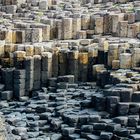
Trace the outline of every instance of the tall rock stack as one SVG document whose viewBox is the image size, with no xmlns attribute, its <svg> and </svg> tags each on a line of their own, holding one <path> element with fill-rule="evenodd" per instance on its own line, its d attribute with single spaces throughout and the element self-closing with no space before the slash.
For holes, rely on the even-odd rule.
<svg viewBox="0 0 140 140">
<path fill-rule="evenodd" d="M 34 46 L 32 45 L 25 45 L 25 48 L 26 56 L 33 56 L 34 54 Z"/>
<path fill-rule="evenodd" d="M 0 40 L 5 40 L 6 43 L 12 43 L 13 42 L 12 37 L 12 30 L 2 29 L 1 28 L 0 35 Z"/>
<path fill-rule="evenodd" d="M 123 37 L 127 37 L 128 31 L 128 21 L 120 21 L 118 25 L 118 36 Z"/>
<path fill-rule="evenodd" d="M 2 48 L 2 46 L 1 46 L 1 50 L 2 52 L 1 53 L 3 53 L 1 56 L 2 56 L 2 65 L 5 65 L 5 64 L 10 67 L 11 66 L 11 67 L 14 66 L 14 61 L 13 58 L 14 56 L 13 53 L 15 51 L 15 45 L 12 44 L 6 44 L 4 45 L 4 48 Z M 3 49 L 4 49 L 4 53 L 3 53 Z M 7 64 L 5 62 L 7 62 Z"/>
<path fill-rule="evenodd" d="M 105 70 L 106 70 L 103 64 L 95 64 L 97 65 L 93 65 L 92 69 L 93 79 L 95 82 L 97 79 L 97 77 L 99 73 Z"/>
<path fill-rule="evenodd" d="M 48 21 L 44 22 L 50 26 L 50 38 L 51 40 L 56 38 L 57 34 L 56 36 L 56 30 L 57 24 L 56 20 L 51 19 L 47 19 L 47 20 Z"/>
<path fill-rule="evenodd" d="M 93 81 L 94 78 L 93 77 L 92 69 L 93 65 L 97 64 L 98 58 L 97 60 L 98 55 L 98 51 L 97 48 L 93 47 L 95 48 L 90 48 L 88 51 L 88 79 L 89 81 Z"/>
<path fill-rule="evenodd" d="M 79 52 L 79 60 L 78 71 L 79 69 L 78 77 L 79 81 L 86 82 L 87 81 L 87 77 L 88 73 L 87 74 L 88 70 L 88 53 L 84 52 L 86 53 L 81 52 L 80 54 Z"/>
<path fill-rule="evenodd" d="M 95 34 L 103 34 L 103 25 L 104 25 L 103 21 L 103 17 L 95 16 Z"/>
<path fill-rule="evenodd" d="M 35 90 L 40 89 L 41 85 L 41 56 L 39 55 L 35 55 L 33 56 L 34 60 L 34 74 L 33 79 L 34 77 L 33 90 Z"/>
<path fill-rule="evenodd" d="M 23 69 L 24 67 L 24 60 L 26 56 L 26 52 L 24 51 L 15 51 L 14 54 L 14 66 L 19 69 Z"/>
<path fill-rule="evenodd" d="M 56 47 L 57 48 L 53 49 L 52 56 L 52 77 L 57 77 L 59 73 L 59 49 Z"/>
<path fill-rule="evenodd" d="M 25 42 L 32 42 L 33 38 L 32 40 L 32 28 L 26 28 L 25 31 Z M 13 38 L 15 36 L 14 32 L 13 34 Z M 13 39 L 14 41 L 14 38 Z"/>
<path fill-rule="evenodd" d="M 120 68 L 125 69 L 131 69 L 132 65 L 132 55 L 129 53 L 124 53 L 120 54 Z"/>
<path fill-rule="evenodd" d="M 63 39 L 66 40 L 72 39 L 72 18 L 65 18 L 65 17 L 62 19 L 63 23 Z"/>
<path fill-rule="evenodd" d="M 17 69 L 15 70 L 14 71 L 14 97 L 18 99 L 23 96 L 25 96 L 25 86 L 26 72 L 24 69 Z"/>
<path fill-rule="evenodd" d="M 89 29 L 90 25 L 90 15 L 88 14 L 83 14 L 81 17 L 81 29 L 84 30 L 85 30 Z"/>
<path fill-rule="evenodd" d="M 0 57 L 4 56 L 4 50 L 5 40 L 0 40 Z"/>
<path fill-rule="evenodd" d="M 112 20 L 110 15 L 108 14 L 110 13 L 106 13 L 104 14 L 103 15 L 103 22 L 104 20 L 103 28 L 104 32 L 102 32 L 106 35 L 107 34 L 111 34 L 112 30 L 111 32 L 112 26 L 112 24 L 111 20 Z"/>
<path fill-rule="evenodd" d="M 112 67 L 112 61 L 114 60 L 118 60 L 119 59 L 118 48 L 118 44 L 111 44 L 109 45 L 108 58 L 108 66 L 111 67 Z"/>
<path fill-rule="evenodd" d="M 41 55 L 44 51 L 44 47 L 41 45 L 35 45 L 34 48 L 34 55 Z"/>
<path fill-rule="evenodd" d="M 70 75 L 74 75 L 75 81 L 76 83 L 78 80 L 78 59 L 79 51 L 69 51 L 68 54 L 68 65 L 67 70 L 68 68 L 68 74 Z"/>
<path fill-rule="evenodd" d="M 22 43 L 20 44 L 25 43 L 25 31 L 23 30 L 17 30 L 16 33 L 16 43 Z"/>
<path fill-rule="evenodd" d="M 108 49 L 109 45 L 107 40 L 105 39 L 107 38 L 101 38 L 99 41 L 98 54 L 98 62 L 99 64 L 103 64 L 107 65 L 108 60 L 107 56 L 108 58 Z"/>
<path fill-rule="evenodd" d="M 43 52 L 42 55 L 42 60 L 41 65 L 42 63 L 41 70 L 41 82 L 42 86 L 45 86 L 46 88 L 48 81 L 48 79 L 52 77 L 52 53 L 48 52 Z"/>
<path fill-rule="evenodd" d="M 4 47 L 5 41 L 0 41 L 0 58 L 1 59 L 2 59 L 2 57 L 4 57 Z M 3 60 L 1 60 L 0 61 L 1 64 L 3 62 L 1 61 Z"/>
<path fill-rule="evenodd" d="M 44 24 L 40 24 L 42 23 L 38 24 L 34 24 L 29 26 L 32 28 L 34 28 L 31 30 L 34 30 L 35 27 L 36 31 L 36 36 L 37 34 L 37 29 L 38 31 L 38 38 L 39 42 L 45 42 L 50 40 L 50 35 L 51 29 L 50 25 Z M 32 32 L 32 36 L 35 36 L 35 32 L 33 31 Z M 28 34 L 28 31 L 27 32 Z"/>
<path fill-rule="evenodd" d="M 59 67 L 58 65 L 59 69 L 59 75 L 62 76 L 67 74 L 67 63 L 68 65 L 67 60 L 67 51 L 65 50 L 60 50 L 59 53 Z"/>
<path fill-rule="evenodd" d="M 32 28 L 31 35 L 31 40 L 33 43 L 42 42 L 42 28 Z"/>
<path fill-rule="evenodd" d="M 1 72 L 2 70 L 2 82 L 5 86 L 5 90 L 7 90 L 12 91 L 13 89 L 13 84 L 14 80 L 13 82 L 14 76 L 14 68 L 2 68 Z"/>
<path fill-rule="evenodd" d="M 28 56 L 26 57 L 25 58 L 24 62 L 24 66 L 26 73 L 26 79 L 25 77 L 26 84 L 25 82 L 26 95 L 30 95 L 29 94 L 32 90 L 33 89 L 34 77 L 34 58 L 32 56 Z"/>
<path fill-rule="evenodd" d="M 136 18 L 135 13 L 128 13 L 127 16 L 129 25 L 130 24 L 136 23 L 135 22 L 135 18 L 136 20 L 135 16 Z"/>
<path fill-rule="evenodd" d="M 137 28 L 136 24 L 128 24 L 128 32 L 127 37 L 131 38 L 136 37 L 136 36 L 138 32 L 137 33 Z"/>
<path fill-rule="evenodd" d="M 39 3 L 39 9 L 43 10 L 47 10 L 48 8 L 48 1 L 44 0 L 41 0 Z"/>
<path fill-rule="evenodd" d="M 140 65 L 140 54 L 139 56 L 140 52 L 140 48 L 133 48 L 132 57 L 132 67 L 139 67 Z"/>
<path fill-rule="evenodd" d="M 50 39 L 50 25 L 42 25 L 42 40 L 43 42 L 51 40 Z"/>
<path fill-rule="evenodd" d="M 57 28 L 57 38 L 59 39 L 63 39 L 63 22 L 64 21 L 61 20 L 57 21 L 57 26 L 56 24 Z"/>
<path fill-rule="evenodd" d="M 73 17 L 73 39 L 76 39 L 77 37 L 78 31 L 82 30 L 81 29 L 81 18 L 79 17 Z"/>
<path fill-rule="evenodd" d="M 118 36 L 118 25 L 120 20 L 121 22 L 124 18 L 124 14 L 113 14 L 111 15 L 112 23 L 112 33 L 114 36 Z"/>
</svg>

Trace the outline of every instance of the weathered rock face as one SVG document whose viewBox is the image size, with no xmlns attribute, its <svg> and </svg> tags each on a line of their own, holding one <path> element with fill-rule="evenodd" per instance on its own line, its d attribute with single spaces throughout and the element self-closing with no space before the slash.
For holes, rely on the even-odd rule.
<svg viewBox="0 0 140 140">
<path fill-rule="evenodd" d="M 0 0 L 0 111 L 6 121 L 0 120 L 0 140 L 77 140 L 122 140 L 127 139 L 139 140 L 140 138 L 140 54 L 140 2 L 137 0 L 48 0 Z"/>
</svg>

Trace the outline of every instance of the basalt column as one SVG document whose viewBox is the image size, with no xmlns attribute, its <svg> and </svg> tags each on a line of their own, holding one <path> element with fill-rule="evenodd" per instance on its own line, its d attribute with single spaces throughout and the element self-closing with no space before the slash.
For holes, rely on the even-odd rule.
<svg viewBox="0 0 140 140">
<path fill-rule="evenodd" d="M 118 46 L 120 45 L 116 44 L 111 44 L 109 45 L 108 56 L 108 65 L 111 69 L 113 60 L 118 60 L 119 58 L 118 54 L 119 56 L 118 51 Z"/>
<path fill-rule="evenodd" d="M 136 24 L 128 24 L 128 32 L 127 37 L 132 38 L 136 37 L 137 33 L 136 29 L 137 31 L 137 27 Z"/>
<path fill-rule="evenodd" d="M 95 82 L 97 79 L 97 77 L 99 73 L 102 73 L 100 72 L 106 70 L 103 64 L 95 64 L 97 65 L 93 65 L 92 69 L 93 79 Z"/>
<path fill-rule="evenodd" d="M 16 30 L 16 43 L 25 43 L 25 31 L 23 30 Z"/>
<path fill-rule="evenodd" d="M 59 72 L 59 49 L 57 47 L 53 49 L 52 58 L 52 77 L 57 77 Z"/>
<path fill-rule="evenodd" d="M 26 56 L 26 52 L 24 51 L 15 51 L 14 54 L 14 66 L 19 69 L 23 69 L 24 67 L 24 60 Z"/>
<path fill-rule="evenodd" d="M 33 78 L 34 76 L 33 90 L 37 90 L 40 89 L 41 83 L 41 56 L 39 55 L 35 55 L 33 56 L 34 60 L 34 74 Z"/>
<path fill-rule="evenodd" d="M 33 88 L 34 73 L 34 58 L 30 56 L 28 56 L 25 58 L 24 65 L 26 72 L 26 80 L 25 78 L 26 82 L 25 86 L 26 92 L 26 93 L 28 96 L 30 92 Z"/>
<path fill-rule="evenodd" d="M 4 47 L 5 41 L 0 41 L 0 57 L 1 59 L 4 55 Z M 0 63 L 1 65 L 1 61 L 2 61 L 0 58 Z"/>
<path fill-rule="evenodd" d="M 34 25 L 29 26 L 34 29 L 34 28 L 41 29 L 40 32 L 39 31 L 40 35 L 39 33 L 40 37 L 40 42 L 41 40 L 41 36 L 42 38 L 42 41 L 45 42 L 50 40 L 50 25 L 40 24 L 35 25 L 37 24 L 32 24 Z M 41 35 L 41 31 L 42 29 L 42 36 Z"/>
<path fill-rule="evenodd" d="M 2 83 L 5 84 L 5 90 L 13 90 L 13 84 L 14 80 L 13 82 L 14 76 L 14 68 L 3 68 L 1 69 L 2 75 Z"/>
<path fill-rule="evenodd" d="M 86 30 L 89 29 L 90 25 L 90 15 L 86 14 L 85 14 L 81 16 L 81 28 L 82 30 Z"/>
<path fill-rule="evenodd" d="M 41 72 L 41 85 L 46 87 L 47 86 L 48 78 L 51 78 L 52 76 L 52 53 L 48 52 L 43 52 L 42 55 L 42 60 L 41 65 L 42 63 Z"/>
<path fill-rule="evenodd" d="M 111 14 L 112 24 L 112 32 L 113 36 L 117 36 L 118 34 L 117 29 L 118 31 L 118 25 L 120 20 L 121 22 L 124 18 L 124 14 L 113 14 L 112 16 Z"/>
<path fill-rule="evenodd" d="M 0 35 L 0 40 L 5 40 L 6 43 L 12 43 L 13 42 L 12 37 L 12 30 L 2 30 L 1 28 Z"/>
<path fill-rule="evenodd" d="M 27 45 L 25 46 L 26 56 L 33 56 L 34 54 L 34 46 L 32 45 Z"/>
<path fill-rule="evenodd" d="M 108 42 L 105 38 L 101 38 L 103 39 L 100 39 L 99 43 L 98 54 L 98 62 L 99 64 L 103 64 L 107 65 L 108 53 Z"/>
<path fill-rule="evenodd" d="M 77 17 L 74 17 L 73 20 L 73 39 L 76 39 L 77 37 L 78 30 L 79 32 L 81 29 L 81 18 Z"/>
<path fill-rule="evenodd" d="M 130 69 L 132 66 L 132 55 L 129 53 L 124 53 L 120 54 L 120 68 L 125 69 Z"/>
<path fill-rule="evenodd" d="M 58 39 L 62 39 L 63 37 L 63 29 L 62 24 L 63 26 L 62 20 L 58 20 L 56 24 L 57 30 L 57 37 Z"/>
<path fill-rule="evenodd" d="M 5 44 L 3 49 L 1 46 L 1 50 L 2 52 L 4 48 L 4 54 L 0 56 L 4 56 L 3 57 L 1 60 L 2 63 L 1 63 L 3 67 L 7 67 L 5 66 L 9 67 L 13 66 L 14 62 L 13 56 L 14 57 L 13 53 L 15 50 L 15 45 L 9 44 Z"/>
<path fill-rule="evenodd" d="M 128 21 L 120 21 L 118 25 L 118 36 L 123 37 L 127 37 L 128 31 Z"/>
<path fill-rule="evenodd" d="M 32 33 L 32 28 L 26 28 L 25 31 L 25 42 L 32 42 L 32 40 L 33 40 L 31 35 Z M 14 32 L 13 35 L 14 37 Z"/>
<path fill-rule="evenodd" d="M 82 52 L 80 53 L 79 54 L 79 63 L 78 67 L 79 71 L 78 76 L 79 81 L 86 82 L 87 80 L 87 76 L 88 72 L 87 74 L 88 70 L 88 53 L 86 52 Z"/>
<path fill-rule="evenodd" d="M 59 53 L 59 75 L 62 76 L 67 74 L 67 51 L 65 50 L 61 50 Z"/>
<path fill-rule="evenodd" d="M 25 85 L 26 71 L 22 69 L 21 70 L 17 69 L 15 70 L 14 71 L 14 94 L 15 98 L 19 99 L 21 97 L 25 95 Z"/>
<path fill-rule="evenodd" d="M 90 50 L 89 48 L 88 55 L 88 79 L 89 81 L 93 81 L 93 75 L 92 70 L 93 64 L 94 66 L 97 62 L 98 51 L 97 48 L 91 48 Z"/>
<path fill-rule="evenodd" d="M 31 41 L 34 43 L 42 42 L 42 28 L 32 28 L 31 35 Z"/>
<path fill-rule="evenodd" d="M 132 67 L 139 67 L 140 65 L 140 48 L 134 48 L 132 52 Z"/>
<path fill-rule="evenodd" d="M 72 39 L 72 18 L 63 18 L 63 39 L 66 40 Z"/>
<path fill-rule="evenodd" d="M 111 17 L 109 14 L 110 13 L 107 13 L 103 15 L 104 25 L 103 23 L 103 28 L 104 34 L 111 34 L 111 30 L 112 26 Z"/>
<path fill-rule="evenodd" d="M 72 51 L 68 52 L 68 74 L 70 75 L 74 75 L 75 78 L 75 82 L 79 81 L 78 80 L 78 56 L 79 52 L 77 51 Z"/>
<path fill-rule="evenodd" d="M 104 20 L 103 22 L 103 17 L 96 16 L 95 19 L 95 34 L 103 34 L 103 26 Z"/>
</svg>

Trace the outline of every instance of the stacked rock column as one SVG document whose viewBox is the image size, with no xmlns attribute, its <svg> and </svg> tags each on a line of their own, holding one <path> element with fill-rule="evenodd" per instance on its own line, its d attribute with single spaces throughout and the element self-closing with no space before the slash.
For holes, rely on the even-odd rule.
<svg viewBox="0 0 140 140">
<path fill-rule="evenodd" d="M 56 24 L 58 25 L 56 25 L 57 27 L 57 38 L 59 39 L 63 39 L 63 26 L 62 28 L 63 23 L 62 20 L 58 20 Z"/>
<path fill-rule="evenodd" d="M 14 71 L 14 97 L 18 99 L 23 96 L 25 95 L 25 85 L 26 71 L 22 69 L 21 70 L 17 69 L 15 70 Z"/>
<path fill-rule="evenodd" d="M 132 55 L 129 53 L 124 53 L 120 54 L 120 68 L 125 69 L 130 69 L 132 66 Z"/>
<path fill-rule="evenodd" d="M 118 60 L 119 58 L 118 49 L 119 45 L 117 44 L 111 44 L 109 45 L 108 56 L 108 65 L 111 69 L 112 65 L 113 60 Z"/>
<path fill-rule="evenodd" d="M 14 68 L 3 68 L 1 69 L 2 73 L 2 81 L 4 85 L 5 83 L 5 90 L 13 90 L 13 84 L 14 80 L 13 82 L 14 76 Z"/>
<path fill-rule="evenodd" d="M 90 15 L 88 14 L 83 14 L 81 17 L 81 29 L 84 30 L 85 30 L 89 29 L 90 25 Z"/>
<path fill-rule="evenodd" d="M 68 74 L 73 75 L 74 75 L 75 81 L 76 83 L 78 80 L 78 57 L 79 51 L 72 51 L 68 52 Z"/>
<path fill-rule="evenodd" d="M 24 51 L 15 51 L 14 54 L 14 66 L 18 69 L 23 69 L 24 67 L 24 60 L 26 56 L 26 52 Z"/>
<path fill-rule="evenodd" d="M 64 50 L 60 50 L 59 55 L 59 75 L 62 76 L 67 74 L 67 51 Z"/>
<path fill-rule="evenodd" d="M 121 37 L 127 37 L 128 31 L 128 21 L 120 21 L 118 25 L 118 35 Z"/>
<path fill-rule="evenodd" d="M 121 22 L 124 18 L 124 14 L 113 14 L 112 16 L 111 14 L 112 24 L 112 34 L 113 36 L 117 36 L 118 34 L 117 30 L 118 32 L 118 25 L 120 20 Z"/>
<path fill-rule="evenodd" d="M 90 50 L 89 48 L 88 55 L 88 79 L 89 81 L 93 81 L 93 75 L 92 70 L 93 64 L 94 66 L 97 62 L 98 51 L 97 48 L 91 48 Z"/>
<path fill-rule="evenodd" d="M 140 54 L 139 56 L 140 52 L 140 48 L 134 48 L 132 54 L 132 67 L 139 67 L 140 65 Z"/>
<path fill-rule="evenodd" d="M 72 18 L 63 18 L 63 39 L 65 40 L 72 39 Z"/>
<path fill-rule="evenodd" d="M 53 50 L 52 57 L 52 77 L 57 77 L 59 73 L 59 49 L 57 48 Z"/>
<path fill-rule="evenodd" d="M 13 53 L 15 50 L 15 45 L 9 44 L 5 44 L 3 49 L 1 46 L 1 49 L 2 53 L 4 48 L 4 54 L 0 56 L 4 57 L 1 59 L 2 63 L 3 68 L 4 67 L 6 66 L 10 67 L 14 65 L 14 62 L 13 57 L 14 57 Z"/>
<path fill-rule="evenodd" d="M 26 65 L 24 65 L 26 72 L 26 83 L 25 84 L 26 94 L 30 96 L 29 93 L 32 91 L 33 87 L 34 73 L 34 58 L 30 56 L 27 56 L 25 59 L 24 64 Z"/>
<path fill-rule="evenodd" d="M 88 72 L 87 74 L 88 70 L 88 53 L 84 52 L 86 53 L 81 52 L 80 54 L 79 52 L 79 65 L 78 66 L 79 70 L 78 77 L 79 81 L 86 82 L 87 80 L 87 76 Z"/>
<path fill-rule="evenodd" d="M 39 55 L 35 55 L 33 56 L 34 60 L 34 74 L 33 78 L 34 76 L 33 90 L 37 90 L 40 89 L 41 85 L 41 56 Z"/>
<path fill-rule="evenodd" d="M 41 65 L 42 63 L 41 72 L 41 85 L 46 87 L 48 82 L 48 78 L 51 78 L 52 76 L 52 53 L 48 52 L 43 52 L 42 55 L 42 60 Z"/>
<path fill-rule="evenodd" d="M 95 19 L 95 34 L 103 34 L 103 26 L 104 20 L 103 22 L 103 17 L 96 16 Z"/>
<path fill-rule="evenodd" d="M 77 37 L 78 30 L 79 32 L 81 29 L 81 18 L 79 17 L 74 17 L 73 20 L 73 39 L 76 39 Z"/>
</svg>

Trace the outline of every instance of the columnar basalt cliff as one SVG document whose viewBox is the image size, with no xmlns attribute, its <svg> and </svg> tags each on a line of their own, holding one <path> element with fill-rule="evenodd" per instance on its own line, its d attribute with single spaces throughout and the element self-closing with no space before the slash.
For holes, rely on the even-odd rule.
<svg viewBox="0 0 140 140">
<path fill-rule="evenodd" d="M 7 134 L 8 140 L 87 140 L 122 140 L 127 139 L 140 140 L 140 121 L 139 117 L 140 113 L 140 25 L 140 4 L 139 0 L 0 0 L 0 101 L 0 110 L 5 118 L 5 122 L 7 127 Z"/>
</svg>

